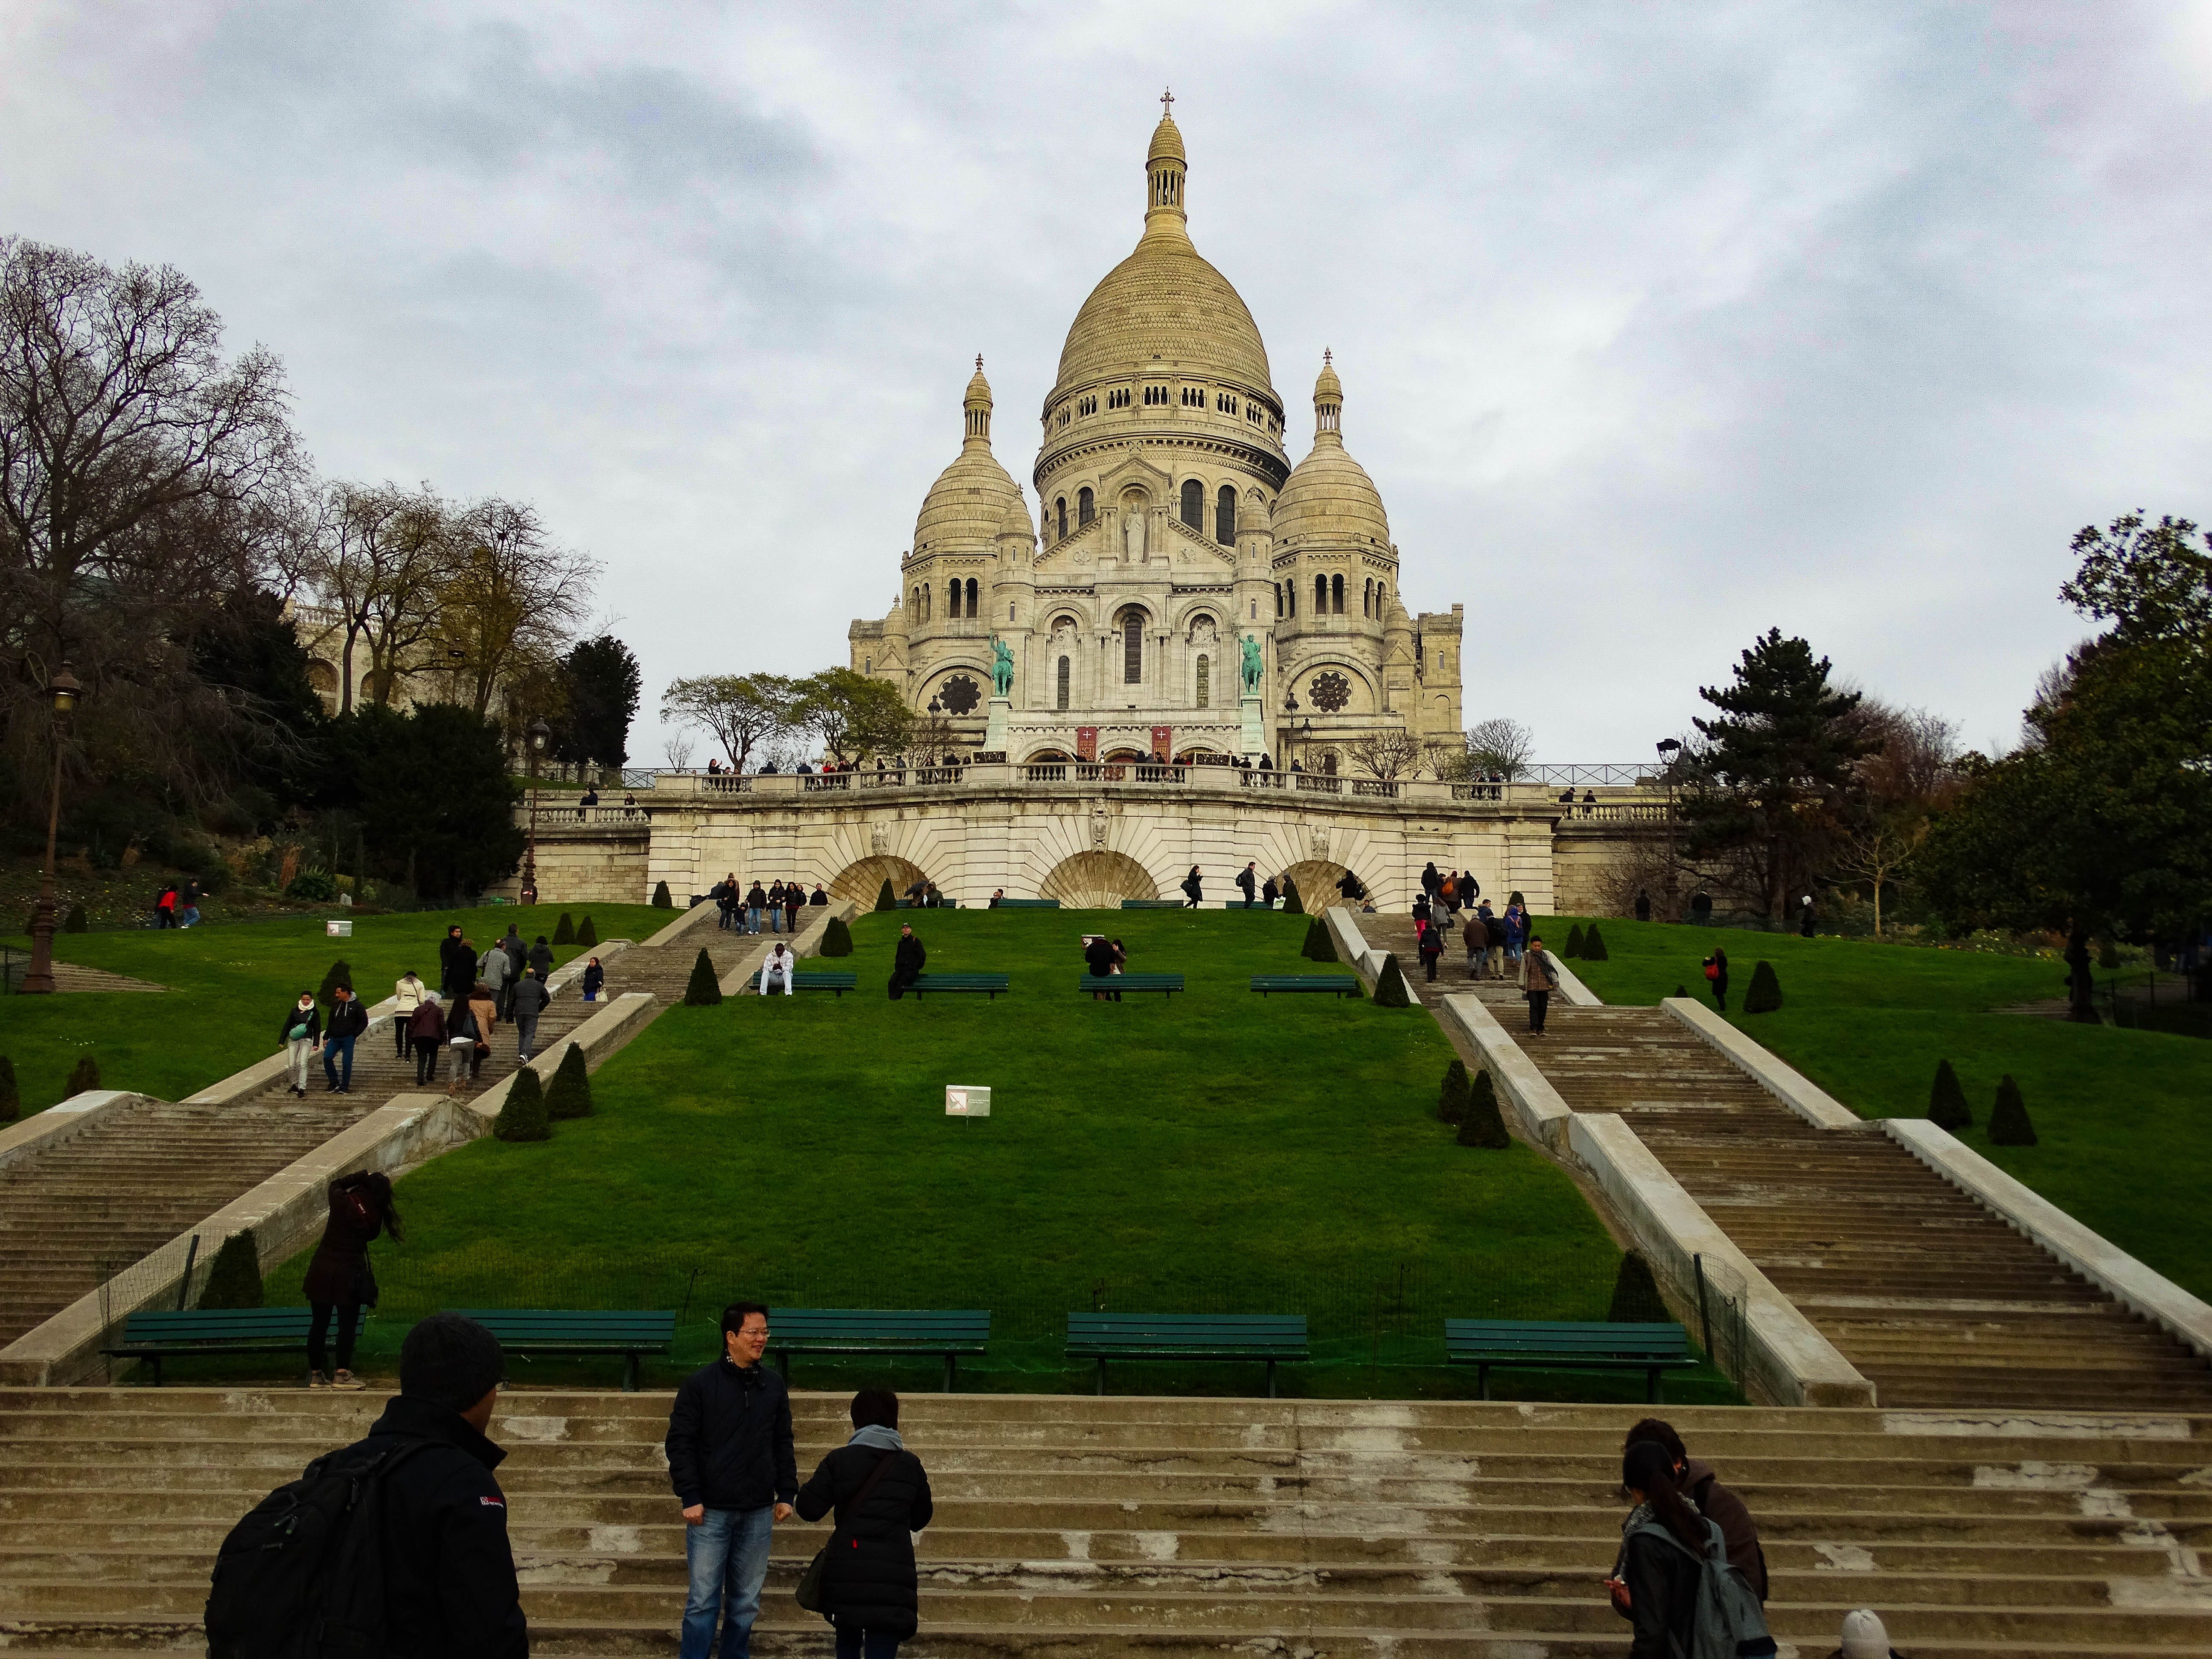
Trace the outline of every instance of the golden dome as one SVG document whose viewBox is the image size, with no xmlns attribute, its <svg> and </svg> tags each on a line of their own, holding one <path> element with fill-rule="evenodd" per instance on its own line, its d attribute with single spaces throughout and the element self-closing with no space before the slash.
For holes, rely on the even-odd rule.
<svg viewBox="0 0 2212 1659">
<path fill-rule="evenodd" d="M 1305 540 L 1371 543 L 1388 549 L 1391 538 L 1382 501 L 1370 477 L 1344 447 L 1339 421 L 1342 385 L 1327 360 L 1316 387 L 1316 430 L 1312 450 L 1291 472 L 1276 501 L 1273 518 L 1275 548 L 1282 552 Z"/>
<path fill-rule="evenodd" d="M 1021 514 L 1026 526 L 1026 509 L 1022 491 L 995 459 L 988 441 L 992 397 L 978 357 L 976 370 L 963 395 L 963 443 L 960 453 L 929 489 L 917 518 L 912 553 L 972 550 L 988 551 L 1010 514 Z"/>
<path fill-rule="evenodd" d="M 1147 158 L 1148 163 L 1165 158 L 1181 161 L 1188 161 L 1179 131 L 1170 114 L 1164 114 L 1152 136 Z"/>
</svg>

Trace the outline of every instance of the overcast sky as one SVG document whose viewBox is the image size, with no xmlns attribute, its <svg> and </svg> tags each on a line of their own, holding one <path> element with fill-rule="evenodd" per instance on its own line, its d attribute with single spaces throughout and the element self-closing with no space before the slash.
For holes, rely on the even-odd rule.
<svg viewBox="0 0 2212 1659">
<path fill-rule="evenodd" d="M 842 662 L 848 620 L 888 609 L 922 494 L 959 447 L 961 391 L 980 350 L 998 397 L 997 454 L 1024 487 L 1066 327 L 1141 228 L 1144 150 L 1167 83 L 1187 143 L 1193 239 L 1250 305 L 1303 456 L 1322 349 L 1333 346 L 1346 386 L 1345 438 L 1384 495 L 1411 609 L 1469 608 L 1466 712 L 1528 721 L 1545 761 L 1633 761 L 1686 721 L 1753 634 L 1778 623 L 1872 692 L 1949 713 L 1978 745 L 2009 742 L 2037 672 L 2088 629 L 2056 599 L 2075 528 L 2134 507 L 2212 518 L 2203 486 L 2212 422 L 2212 8 L 2205 4 L 1729 5 L 763 5 L 7 3 L 0 6 L 0 230 L 185 270 L 228 320 L 234 344 L 263 341 L 287 361 L 304 437 L 325 474 L 530 498 L 562 538 L 605 562 L 602 605 L 643 659 L 648 691 L 632 761 L 659 758 L 656 691 L 676 674 Z"/>
</svg>

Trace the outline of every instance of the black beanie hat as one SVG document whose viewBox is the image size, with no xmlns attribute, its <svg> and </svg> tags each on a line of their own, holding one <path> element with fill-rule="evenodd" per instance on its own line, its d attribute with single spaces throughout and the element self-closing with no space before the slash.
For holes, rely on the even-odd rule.
<svg viewBox="0 0 2212 1659">
<path fill-rule="evenodd" d="M 455 1313 L 440 1313 L 428 1316 L 415 1325 L 403 1341 L 400 1361 L 401 1395 L 435 1402 L 460 1412 L 473 1407 L 502 1379 L 504 1354 L 496 1338 L 482 1324 Z"/>
</svg>

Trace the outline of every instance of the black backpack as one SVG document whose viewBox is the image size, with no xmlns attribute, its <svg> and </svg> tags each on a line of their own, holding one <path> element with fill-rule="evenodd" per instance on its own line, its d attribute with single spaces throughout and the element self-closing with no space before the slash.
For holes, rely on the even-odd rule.
<svg viewBox="0 0 2212 1659">
<path fill-rule="evenodd" d="M 385 1478 L 404 1461 L 434 1442 L 413 1439 L 371 1453 L 356 1444 L 312 1462 L 300 1479 L 275 1490 L 230 1530 L 217 1555 L 204 1614 L 210 1659 L 340 1659 L 340 1656 L 381 1656 L 386 1650 L 382 1490 Z"/>
</svg>

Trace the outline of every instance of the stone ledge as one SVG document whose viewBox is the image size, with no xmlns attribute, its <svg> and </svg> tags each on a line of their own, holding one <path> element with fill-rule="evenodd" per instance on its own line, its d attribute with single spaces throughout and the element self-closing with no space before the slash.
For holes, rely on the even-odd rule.
<svg viewBox="0 0 2212 1659">
<path fill-rule="evenodd" d="M 1869 1124 L 1707 1007 L 1692 999 L 1668 997 L 1662 1000 L 1660 1008 L 1704 1041 L 1804 1121 L 1823 1130 L 1863 1129 Z"/>
<path fill-rule="evenodd" d="M 1516 1125 L 1526 1138 L 1563 1157 L 1568 1151 L 1567 1123 L 1574 1114 L 1553 1086 L 1477 995 L 1462 993 L 1442 998 L 1440 1017 L 1462 1032 L 1492 1073 L 1501 1096 L 1501 1104 L 1514 1115 Z"/>
<path fill-rule="evenodd" d="M 1559 980 L 1560 994 L 1566 1006 L 1578 1007 L 1603 1006 L 1602 1000 L 1590 991 L 1556 951 L 1549 951 L 1554 970 Z"/>
<path fill-rule="evenodd" d="M 2212 1306 L 2148 1267 L 2011 1176 L 1942 1128 L 1924 1119 L 1892 1118 L 1880 1121 L 1884 1132 L 1942 1176 L 2052 1255 L 2136 1313 L 2163 1328 L 2201 1356 L 2212 1359 Z"/>
<path fill-rule="evenodd" d="M 668 924 L 652 935 L 641 948 L 651 949 L 667 948 L 678 943 L 688 933 L 703 924 L 712 924 L 719 915 L 719 908 L 710 901 L 704 900 L 683 910 Z"/>
<path fill-rule="evenodd" d="M 1566 1126 L 1571 1151 L 1601 1187 L 1677 1306 L 1695 1307 L 1698 1297 L 1693 1256 L 1728 1267 L 1746 1285 L 1746 1392 L 1771 1405 L 1871 1407 L 1875 1402 L 1875 1389 L 1723 1231 L 1616 1114 L 1571 1114 Z"/>
<path fill-rule="evenodd" d="M 134 1092 L 101 1090 L 84 1091 L 0 1130 L 0 1170 L 59 1146 L 93 1125 L 143 1106 L 157 1103 L 153 1097 Z"/>
</svg>

